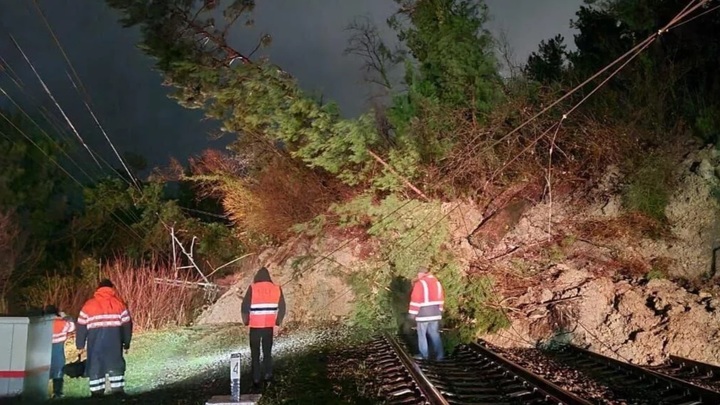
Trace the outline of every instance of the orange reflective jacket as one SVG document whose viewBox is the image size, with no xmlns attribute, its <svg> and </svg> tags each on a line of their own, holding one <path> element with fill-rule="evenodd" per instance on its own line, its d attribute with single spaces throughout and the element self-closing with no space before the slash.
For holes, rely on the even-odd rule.
<svg viewBox="0 0 720 405">
<path fill-rule="evenodd" d="M 75 326 L 74 322 L 61 318 L 54 319 L 53 328 L 52 343 L 63 343 L 67 340 L 68 334 L 75 331 Z"/>
<path fill-rule="evenodd" d="M 249 328 L 265 328 L 274 327 L 276 324 L 281 295 L 281 291 L 280 287 L 269 281 L 265 281 L 255 283 L 251 285 L 251 298 L 249 318 Z"/>
<path fill-rule="evenodd" d="M 130 315 L 126 305 L 118 296 L 114 288 L 108 287 L 102 287 L 97 289 L 93 297 L 85 303 L 80 313 L 78 320 L 78 324 L 90 330 L 100 328 L 106 328 L 119 327 L 131 322 Z"/>
<path fill-rule="evenodd" d="M 414 315 L 417 322 L 436 321 L 442 319 L 442 315 L 444 303 L 444 292 L 441 284 L 439 280 L 430 274 L 425 274 L 416 281 L 411 292 L 411 301 L 409 307 L 409 314 Z"/>
</svg>

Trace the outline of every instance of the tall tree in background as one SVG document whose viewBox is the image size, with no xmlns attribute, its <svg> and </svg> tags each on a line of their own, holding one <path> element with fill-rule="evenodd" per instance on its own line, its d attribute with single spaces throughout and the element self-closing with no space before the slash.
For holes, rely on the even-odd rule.
<svg viewBox="0 0 720 405">
<path fill-rule="evenodd" d="M 537 52 L 532 52 L 528 58 L 524 71 L 527 76 L 544 84 L 554 83 L 560 81 L 564 76 L 566 67 L 567 55 L 566 47 L 563 36 L 559 34 L 553 38 L 541 41 Z"/>
<path fill-rule="evenodd" d="M 411 87 L 418 81 L 417 88 L 424 97 L 437 98 L 441 103 L 454 107 L 469 108 L 485 114 L 489 112 L 498 99 L 499 89 L 498 63 L 494 53 L 494 40 L 484 26 L 487 20 L 487 8 L 484 2 L 476 0 L 396 0 L 400 7 L 399 13 L 390 20 L 391 26 L 397 30 L 399 38 L 404 44 L 417 62 L 417 74 L 413 68 L 406 78 Z"/>
<path fill-rule="evenodd" d="M 0 111 L 0 148 L 3 152 L 0 156 L 0 212 L 14 212 L 14 219 L 27 240 L 23 253 L 28 257 L 46 258 L 46 252 L 55 247 L 50 241 L 57 239 L 62 231 L 62 225 L 67 219 L 70 212 L 68 192 L 71 180 L 60 169 L 60 145 L 42 136 L 41 132 L 29 119 L 22 115 Z"/>
<path fill-rule="evenodd" d="M 694 19 L 663 34 L 635 60 L 624 69 L 594 98 L 586 106 L 597 114 L 639 124 L 657 135 L 666 133 L 680 121 L 689 124 L 698 136 L 708 141 L 716 141 L 720 130 L 720 120 L 717 113 L 720 109 L 720 77 L 717 73 L 717 56 L 720 52 L 720 38 L 715 34 L 720 28 L 720 14 L 710 9 L 711 3 L 688 17 Z M 579 31 L 575 36 L 576 50 L 568 54 L 569 72 L 568 81 L 576 83 L 591 75 L 629 50 L 638 43 L 659 30 L 687 5 L 686 0 L 607 0 L 603 1 L 588 0 L 580 9 L 571 25 Z M 549 43 L 542 42 L 539 51 L 528 60 L 527 73 L 533 76 L 541 69 L 549 67 L 542 55 L 547 55 Z M 554 73 L 545 78 L 557 78 Z"/>
</svg>

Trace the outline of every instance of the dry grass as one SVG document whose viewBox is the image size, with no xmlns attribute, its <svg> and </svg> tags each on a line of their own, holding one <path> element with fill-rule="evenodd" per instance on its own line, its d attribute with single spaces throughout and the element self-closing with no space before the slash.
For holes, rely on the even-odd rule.
<svg viewBox="0 0 720 405">
<path fill-rule="evenodd" d="M 113 281 L 120 295 L 126 302 L 132 314 L 135 327 L 140 330 L 157 329 L 170 326 L 181 326 L 189 324 L 192 320 L 196 310 L 202 305 L 202 290 L 189 286 L 176 286 L 156 282 L 156 278 L 174 279 L 174 269 L 166 265 L 153 261 L 135 265 L 125 260 L 120 259 L 103 267 L 102 276 Z M 181 281 L 196 281 L 186 274 L 180 276 Z"/>
<path fill-rule="evenodd" d="M 511 96 L 505 104 L 497 108 L 485 123 L 468 118 L 461 112 L 448 119 L 453 121 L 453 133 L 445 136 L 453 142 L 454 146 L 440 164 L 429 168 L 429 176 L 425 182 L 428 191 L 436 195 L 460 194 L 475 197 L 486 194 L 489 190 L 508 187 L 517 182 L 540 181 L 547 176 L 549 167 L 554 172 L 553 177 L 558 178 L 570 172 L 575 177 L 592 181 L 604 173 L 607 165 L 620 163 L 639 150 L 636 129 L 616 125 L 610 122 L 577 112 L 568 117 L 558 129 L 563 105 L 556 107 L 554 114 L 546 114 L 533 120 L 521 129 L 516 130 L 519 126 L 539 112 L 546 105 L 556 99 L 559 95 L 549 90 L 539 92 L 535 91 Z M 549 153 L 552 146 L 553 151 L 551 163 Z"/>
<path fill-rule="evenodd" d="M 627 213 L 615 218 L 603 219 L 596 219 L 579 222 L 573 225 L 579 235 L 585 239 L 600 241 L 613 241 L 621 239 L 635 240 L 646 237 L 661 238 L 670 238 L 671 235 L 666 225 L 653 218 L 638 212 Z"/>
<path fill-rule="evenodd" d="M 136 330 L 150 330 L 179 325 L 187 325 L 203 302 L 202 290 L 187 286 L 175 286 L 156 282 L 156 278 L 174 279 L 174 269 L 155 261 L 134 264 L 126 259 L 119 258 L 103 266 L 98 275 L 101 278 L 108 278 L 114 283 L 120 296 L 127 304 L 131 312 Z M 86 280 L 70 277 L 48 276 L 44 282 L 29 288 L 24 292 L 28 298 L 27 304 L 38 307 L 51 304 L 68 313 L 76 316 L 87 299 L 91 297 L 99 280 Z M 181 281 L 195 281 L 186 275 L 181 277 Z"/>
<path fill-rule="evenodd" d="M 349 194 L 349 190 L 338 181 L 328 175 L 314 171 L 282 154 L 273 158 L 262 168 L 252 170 L 237 163 L 230 157 L 215 151 L 206 151 L 202 157 L 192 162 L 193 179 L 204 183 L 208 193 L 220 196 L 225 210 L 240 228 L 252 235 L 262 235 L 276 241 L 282 241 L 289 236 L 293 225 L 309 221 L 327 210 L 331 203 L 339 201 Z"/>
</svg>

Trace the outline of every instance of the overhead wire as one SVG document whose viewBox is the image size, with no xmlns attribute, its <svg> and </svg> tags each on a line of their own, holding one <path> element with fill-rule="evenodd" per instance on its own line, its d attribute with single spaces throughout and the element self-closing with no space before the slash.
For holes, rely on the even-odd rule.
<svg viewBox="0 0 720 405">
<path fill-rule="evenodd" d="M 545 137 L 550 131 L 555 130 L 553 138 L 555 138 L 564 120 L 602 87 L 641 53 L 659 36 L 671 29 L 674 24 L 694 11 L 709 0 L 702 0 L 693 7 L 694 0 L 688 4 L 664 27 L 657 32 L 636 45 L 624 54 L 606 66 L 564 95 L 497 141 L 492 145 L 496 145 L 514 133 L 518 131 L 557 105 L 619 63 L 620 67 L 614 70 L 577 103 L 564 113 L 558 122 L 546 130 L 519 154 L 504 166 L 509 164 L 532 147 L 541 139 Z M 408 248 L 460 207 L 458 202 L 455 207 L 449 210 L 439 219 L 424 230 L 409 243 L 400 248 L 404 250 Z M 533 343 L 526 340 L 513 328 L 514 332 L 527 343 Z M 310 268 L 325 259 L 333 253 L 331 253 L 309 267 Z M 348 290 L 336 299 L 346 295 Z M 473 247 L 476 257 L 478 252 Z M 341 245 L 344 247 L 348 243 Z"/>
<path fill-rule="evenodd" d="M 54 158 L 38 145 L 23 129 L 19 127 L 0 110 L 0 116 L 7 122 L 20 134 L 34 146 L 66 175 L 73 181 L 81 187 L 85 187 L 82 183 Z M 59 149 L 75 166 L 93 182 L 92 176 L 85 170 L 71 157 L 57 143 L 24 109 L 11 97 L 9 93 L 2 89 L 3 94 L 35 125 L 37 126 L 44 135 L 48 137 L 55 147 Z M 130 225 L 119 217 L 116 212 L 111 212 L 111 220 L 120 226 L 127 228 L 131 236 L 137 237 L 141 241 L 145 241 Z M 46 91 L 49 91 L 42 78 L 27 57 L 27 56 L 9 32 L 8 34 L 31 67 Z M 19 82 L 10 77 L 13 82 L 18 86 L 20 90 L 26 92 L 23 86 L 19 86 Z M 59 105 L 50 92 L 48 94 L 62 112 L 62 107 Z M 93 153 L 80 137 L 81 141 L 92 156 Z M 126 209 L 128 215 L 133 216 L 136 214 Z M 72 125 L 67 116 L 63 114 L 68 121 L 68 125 Z M 7 139 L 14 143 L 8 135 L 4 134 Z M 4 62 L 6 66 L 10 67 L 10 65 Z M 47 121 L 52 125 L 54 123 Z M 12 71 L 12 68 L 7 69 Z M 135 216 L 138 221 L 140 220 Z"/>
<path fill-rule="evenodd" d="M 10 124 L 11 126 L 46 157 L 49 161 L 60 169 L 64 174 L 81 187 L 85 186 L 54 158 L 49 154 L 39 145 L 21 128 L 16 125 L 11 119 L 6 116 L 4 112 L 0 108 L 0 117 Z M 110 219 L 122 228 L 124 226 L 131 236 L 138 238 L 141 242 L 145 240 L 128 224 L 119 217 L 114 211 L 110 211 L 111 218 Z M 0 131 L 11 143 L 17 143 L 8 135 L 1 131 Z"/>
<path fill-rule="evenodd" d="M 554 129 L 553 143 L 564 120 L 602 87 L 649 46 L 658 36 L 674 27 L 672 24 L 675 23 L 691 13 L 707 1 L 705 0 L 692 7 L 694 1 L 690 3 L 664 27 L 656 33 L 635 46 L 629 51 L 605 67 L 565 95 L 506 135 L 493 145 L 496 145 L 513 133 L 517 132 L 532 121 L 548 111 L 575 92 L 619 63 L 622 62 L 618 68 L 613 71 L 578 102 L 565 112 L 557 123 L 547 129 L 520 153 L 504 166 L 505 167 L 511 163 Z M 459 201 L 455 207 L 449 210 L 439 219 L 428 227 L 409 243 L 401 247 L 401 249 L 406 249 L 416 242 L 428 232 L 440 223 L 453 212 L 461 206 Z M 513 327 L 514 333 L 521 339 L 527 343 L 535 344 L 527 340 Z M 472 245 L 474 254 L 478 257 L 477 249 Z M 502 312 L 509 318 L 505 310 L 501 308 Z M 347 292 L 341 295 L 347 295 Z M 627 59 L 623 63 L 623 59 Z"/>
<path fill-rule="evenodd" d="M 32 123 L 36 126 L 39 130 L 53 145 L 58 150 L 80 171 L 84 174 L 89 178 L 92 179 L 92 176 L 70 156 L 67 152 L 53 137 L 49 135 L 45 129 L 36 122 L 14 99 L 1 85 L 0 87 L 0 91 L 15 107 L 19 111 Z"/>
<path fill-rule="evenodd" d="M 33 64 L 16 39 L 8 32 L 8 36 L 31 68 L 36 77 L 51 100 L 63 116 L 67 124 L 74 132 L 77 138 L 91 156 L 100 169 L 103 169 L 98 160 L 99 159 L 104 163 L 132 188 L 137 188 L 141 193 L 142 190 L 134 177 L 120 157 L 118 156 L 133 183 L 131 183 L 126 179 L 99 154 L 95 153 L 84 140 Z M 42 134 L 48 138 L 55 148 L 59 149 L 72 164 L 94 184 L 96 179 L 91 175 L 57 143 L 38 122 L 31 117 L 9 93 L 2 88 L 2 92 L 23 115 L 40 130 Z M 16 125 L 0 110 L 1 117 L 10 124 L 19 133 L 75 183 L 84 188 L 84 184 L 31 138 L 24 130 Z M 129 235 L 136 238 L 143 243 L 147 242 L 138 232 L 115 212 L 110 210 L 110 220 L 114 222 Z M 8 77 L 22 93 L 34 99 L 31 94 L 27 92 L 25 85 L 6 60 L 2 59 L 1 71 L 6 71 Z M 42 115 L 50 126 L 52 126 L 62 138 L 64 132 L 53 119 L 53 114 L 46 109 L 42 107 Z M 116 150 L 86 99 L 84 103 L 96 124 L 101 130 L 116 154 Z M 120 207 L 120 209 L 137 223 L 141 222 L 135 213 L 127 207 Z M 80 92 L 79 87 L 66 72 L 76 91 Z M 16 145 L 16 142 L 8 135 L 2 132 L 4 137 Z M 72 71 L 77 75 L 75 69 L 71 66 Z M 65 53 L 60 44 L 61 52 Z M 151 241 L 151 245 L 158 246 Z M 81 80 L 77 77 L 82 87 Z"/>
<path fill-rule="evenodd" d="M 29 142 L 34 146 L 45 156 L 53 163 L 59 167 L 67 176 L 77 183 L 82 184 L 70 173 L 63 167 L 51 156 L 42 148 L 28 135 L 9 118 L 5 114 L 0 108 L 0 116 L 9 124 Z M 2 133 L 7 138 L 12 141 L 8 134 Z"/>
<path fill-rule="evenodd" d="M 98 153 L 87 144 L 84 141 L 70 119 L 64 112 L 58 101 L 54 97 L 29 58 L 22 48 L 9 32 L 7 33 L 25 60 L 30 66 L 41 84 L 55 106 L 61 111 L 66 122 L 71 128 L 80 142 L 85 148 L 98 166 L 103 177 L 107 175 L 98 161 L 106 165 L 109 170 L 120 179 L 127 183 L 131 188 L 135 187 L 142 194 L 142 189 L 123 161 L 123 166 L 132 182 L 131 182 Z M 65 133 L 61 124 L 53 121 L 54 116 L 48 110 L 41 106 L 41 113 L 45 119 L 56 131 L 60 137 L 64 137 Z M 8 75 L 18 89 L 32 100 L 37 103 L 35 99 L 27 90 L 18 76 L 16 79 Z M 107 136 L 95 114 L 86 101 L 85 106 L 95 122 L 100 128 L 104 135 Z M 84 170 L 68 155 L 63 151 L 76 167 L 85 173 L 93 184 L 96 180 Z M 133 218 L 136 222 L 140 222 L 140 218 L 131 209 L 126 209 L 126 214 Z M 3 61 L 7 66 L 9 71 L 15 72 L 7 61 Z M 42 131 L 47 132 L 36 122 L 33 123 Z M 77 84 L 71 81 L 77 92 L 78 90 Z M 61 53 L 64 53 L 64 49 L 60 46 Z M 50 30 L 53 37 L 55 33 Z M 12 102 L 18 107 L 18 103 Z M 71 69 L 77 74 L 72 66 Z M 11 98 L 8 93 L 7 98 Z"/>
<path fill-rule="evenodd" d="M 500 173 L 518 158 L 531 149 L 555 127 L 559 128 L 563 121 L 593 95 L 626 66 L 653 43 L 659 36 L 674 28 L 676 24 L 710 0 L 701 0 L 693 6 L 696 0 L 693 0 L 684 7 L 682 11 L 672 18 L 670 22 L 625 53 L 593 75 L 588 79 L 554 102 L 495 142 L 491 147 L 496 145 L 512 134 L 517 132 L 532 121 L 548 111 L 570 95 L 574 93 L 596 78 L 609 70 L 615 65 L 620 64 L 620 66 L 614 70 L 580 100 L 564 113 L 558 122 L 549 128 L 536 138 L 527 146 L 499 169 L 495 171 L 491 177 L 486 181 L 486 186 Z"/>
<path fill-rule="evenodd" d="M 637 44 L 610 63 L 573 88 L 569 91 L 510 131 L 487 147 L 486 146 L 485 151 L 491 149 L 498 145 L 514 134 L 524 128 L 532 122 L 552 109 L 556 106 L 593 81 L 634 53 L 642 47 L 645 47 L 646 41 L 655 39 L 667 31 L 679 21 L 709 1 L 710 0 L 700 0 L 694 7 L 695 0 L 692 0 L 669 22 L 662 28 L 649 36 L 643 41 Z M 479 134 L 468 143 L 473 144 L 483 134 Z"/>
<path fill-rule="evenodd" d="M 61 146 L 57 142 L 53 137 L 49 135 L 47 131 L 25 111 L 22 107 L 5 89 L 0 86 L 0 91 L 31 123 L 35 125 L 40 132 L 83 174 L 85 175 L 90 183 L 94 185 L 97 179 L 86 170 Z M 67 141 L 70 139 L 63 136 L 64 132 L 57 123 L 54 123 L 51 119 L 52 114 L 42 107 L 41 113 L 45 119 L 56 131 L 59 135 Z M 140 220 L 135 213 L 128 209 L 126 213 L 139 223 Z M 22 86 L 20 90 L 33 101 L 38 102 Z M 106 164 L 121 178 L 120 173 L 113 169 L 102 157 L 98 155 L 101 161 Z M 102 174 L 105 175 L 104 171 Z"/>
<path fill-rule="evenodd" d="M 42 79 L 32 63 L 13 36 L 10 34 L 9 36 L 16 47 L 30 67 L 41 84 L 43 88 L 65 119 L 67 123 L 73 131 L 82 145 L 87 151 L 98 166 L 100 167 L 100 163 L 95 156 L 90 150 L 88 146 L 71 121 L 50 90 Z"/>
<path fill-rule="evenodd" d="M 672 28 L 674 29 L 678 28 L 682 26 L 708 14 L 716 10 L 720 9 L 720 4 L 710 8 L 695 16 L 691 17 L 691 18 L 676 25 Z"/>
<path fill-rule="evenodd" d="M 551 143 L 551 152 L 549 158 L 550 166 L 552 161 L 552 149 L 559 130 L 564 120 L 602 87 L 626 66 L 653 43 L 658 37 L 667 32 L 719 8 L 719 5 L 698 15 L 693 17 L 689 20 L 682 22 L 680 21 L 708 2 L 708 0 L 701 0 L 693 6 L 694 0 L 689 3 L 668 23 L 661 29 L 638 44 L 630 50 L 577 87 L 542 111 L 531 118 L 503 137 L 500 141 L 505 139 L 514 132 L 516 132 L 544 113 L 584 85 L 624 59 L 626 59 L 619 67 L 612 72 L 579 101 L 563 114 L 558 122 L 546 130 L 510 161 L 506 163 L 500 171 L 504 170 L 507 166 L 520 156 L 526 152 L 540 140 L 546 136 L 550 131 L 555 130 Z M 528 343 L 533 343 L 525 339 L 514 327 L 511 322 L 510 325 L 517 337 Z M 584 325 L 580 324 L 589 334 L 597 339 Z M 510 318 L 504 308 L 500 308 L 508 319 Z M 478 256 L 475 247 L 471 245 L 477 258 Z M 496 171 L 490 179 L 490 181 L 494 178 L 498 171 Z M 601 339 L 600 343 L 605 344 Z"/>
<path fill-rule="evenodd" d="M 16 80 L 8 76 L 22 94 L 35 104 L 40 105 L 39 110 L 40 114 L 49 125 L 53 128 L 55 133 L 69 145 L 73 144 L 73 141 L 56 117 L 35 98 L 25 87 L 20 85 Z M 1 86 L 0 90 L 23 115 L 24 115 L 60 149 L 73 164 L 77 168 L 86 176 L 91 183 L 95 183 L 96 179 L 88 170 L 86 170 L 65 151 L 61 149 L 55 140 L 47 132 L 44 127 L 32 118 L 11 95 L 9 91 L 5 91 Z M 125 180 L 128 185 L 133 186 L 120 173 L 119 171 L 108 162 L 101 155 L 88 145 L 90 152 L 96 156 L 110 171 L 111 175 L 117 175 L 118 178 Z M 100 168 L 99 175 L 106 176 L 109 174 Z M 6 61 L 7 67 L 11 67 Z"/>
<path fill-rule="evenodd" d="M 37 0 L 33 0 L 32 2 L 37 13 L 40 17 L 53 40 L 73 74 L 76 80 L 75 80 L 66 72 L 68 78 L 77 92 L 81 97 L 85 106 L 111 148 L 135 186 L 139 190 L 141 189 L 137 181 L 121 156 L 91 107 L 91 99 L 76 70 L 60 41 L 38 3 Z"/>
</svg>

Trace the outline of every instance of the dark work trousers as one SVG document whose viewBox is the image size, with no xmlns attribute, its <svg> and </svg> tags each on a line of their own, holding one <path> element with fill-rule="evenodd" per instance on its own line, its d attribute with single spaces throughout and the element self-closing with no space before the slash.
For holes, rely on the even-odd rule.
<svg viewBox="0 0 720 405">
<path fill-rule="evenodd" d="M 66 359 L 65 360 L 64 342 L 57 343 L 53 343 L 52 346 L 51 356 L 50 377 L 53 383 L 53 397 L 61 397 L 63 394 L 63 369 Z"/>
<path fill-rule="evenodd" d="M 269 328 L 250 328 L 250 334 L 249 334 L 251 354 L 251 363 L 253 378 L 253 382 L 259 384 L 261 381 L 262 371 L 264 370 L 265 379 L 268 380 L 272 378 L 272 356 L 273 332 L 273 327 Z M 262 345 L 262 349 L 263 365 L 261 370 L 260 361 L 260 350 Z"/>
</svg>

